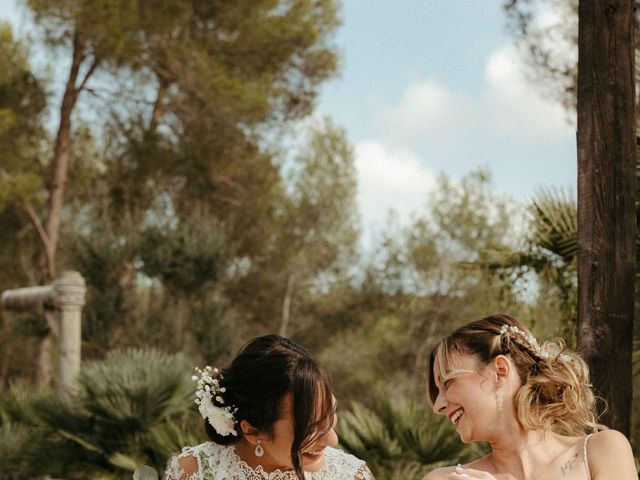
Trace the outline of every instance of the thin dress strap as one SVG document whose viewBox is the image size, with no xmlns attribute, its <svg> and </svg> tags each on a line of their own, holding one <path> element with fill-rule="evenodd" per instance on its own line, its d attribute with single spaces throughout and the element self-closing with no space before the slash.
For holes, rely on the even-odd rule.
<svg viewBox="0 0 640 480">
<path fill-rule="evenodd" d="M 591 480 L 589 465 L 588 461 L 587 446 L 588 441 L 592 434 L 588 434 L 585 438 L 583 448 L 583 458 L 587 476 L 587 480 Z"/>
</svg>

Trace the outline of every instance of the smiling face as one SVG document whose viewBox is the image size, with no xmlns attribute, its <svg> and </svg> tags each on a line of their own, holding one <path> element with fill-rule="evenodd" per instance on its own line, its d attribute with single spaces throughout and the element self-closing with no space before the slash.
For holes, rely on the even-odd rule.
<svg viewBox="0 0 640 480">
<path fill-rule="evenodd" d="M 497 424 L 499 413 L 496 400 L 497 382 L 491 367 L 482 365 L 474 356 L 458 354 L 452 362 L 454 368 L 452 372 L 445 373 L 436 359 L 433 366 L 433 377 L 437 393 L 436 397 L 433 403 L 433 409 L 436 414 L 447 416 L 453 424 L 464 443 L 481 440 L 490 440 Z"/>
<path fill-rule="evenodd" d="M 265 454 L 259 460 L 259 464 L 268 472 L 278 469 L 283 470 L 289 470 L 293 468 L 293 463 L 291 457 L 291 450 L 294 438 L 293 403 L 291 394 L 287 393 L 283 398 L 281 404 L 281 417 L 273 425 L 272 434 L 260 433 L 254 437 L 261 441 Z M 301 447 L 302 466 L 305 471 L 313 472 L 321 469 L 324 461 L 324 453 L 327 446 L 336 446 L 338 439 L 334 429 L 337 421 L 337 417 L 334 413 L 325 423 L 324 427 L 320 426 L 318 431 L 314 432 Z M 333 401 L 335 406 L 335 398 Z"/>
</svg>

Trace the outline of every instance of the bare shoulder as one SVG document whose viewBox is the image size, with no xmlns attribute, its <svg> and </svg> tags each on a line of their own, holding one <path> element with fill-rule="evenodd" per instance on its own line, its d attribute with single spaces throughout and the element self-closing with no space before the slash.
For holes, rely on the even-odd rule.
<svg viewBox="0 0 640 480">
<path fill-rule="evenodd" d="M 178 456 L 174 457 L 170 460 L 166 473 L 165 471 L 165 480 L 188 480 L 195 477 L 195 475 L 198 470 L 198 463 L 196 457 L 188 451 Z"/>
<path fill-rule="evenodd" d="M 455 471 L 455 466 L 451 466 L 449 467 L 445 467 L 434 470 L 427 474 L 422 480 L 446 480 L 447 476 L 451 473 Z"/>
<path fill-rule="evenodd" d="M 181 468 L 181 469 L 185 476 L 184 478 L 187 479 L 192 475 L 198 470 L 198 465 L 197 460 L 194 455 L 190 454 L 182 457 L 178 459 L 178 462 Z"/>
<path fill-rule="evenodd" d="M 615 452 L 618 455 L 626 453 L 632 454 L 631 446 L 628 440 L 621 432 L 614 430 L 603 430 L 591 436 L 588 441 L 588 453 L 589 457 L 594 458 L 608 455 Z"/>
<path fill-rule="evenodd" d="M 620 479 L 638 479 L 634 459 L 630 444 L 627 438 L 621 433 L 615 430 L 604 430 L 591 436 L 588 441 L 587 448 L 587 455 L 589 467 L 594 480 Z"/>
</svg>

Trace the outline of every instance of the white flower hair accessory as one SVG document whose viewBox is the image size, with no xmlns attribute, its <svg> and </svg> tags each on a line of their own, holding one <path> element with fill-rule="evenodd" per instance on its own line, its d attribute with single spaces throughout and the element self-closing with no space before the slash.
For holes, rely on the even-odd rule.
<svg viewBox="0 0 640 480">
<path fill-rule="evenodd" d="M 197 367 L 194 368 L 199 375 L 193 375 L 192 380 L 197 382 L 196 398 L 195 402 L 203 418 L 206 419 L 218 434 L 224 436 L 232 435 L 238 436 L 235 428 L 236 420 L 234 414 L 238 409 L 230 405 L 226 405 L 222 394 L 227 390 L 220 386 L 219 380 L 223 378 L 218 369 L 207 366 L 202 370 Z M 225 406 L 218 406 L 213 403 L 214 398 L 220 404 Z"/>
<path fill-rule="evenodd" d="M 533 335 L 528 334 L 517 326 L 502 324 L 500 331 L 500 335 L 501 339 L 507 337 L 514 341 L 517 344 L 530 350 L 541 359 L 547 360 L 552 356 L 544 348 L 539 345 L 537 340 Z M 570 355 L 562 354 L 557 357 L 562 361 L 570 361 Z"/>
</svg>

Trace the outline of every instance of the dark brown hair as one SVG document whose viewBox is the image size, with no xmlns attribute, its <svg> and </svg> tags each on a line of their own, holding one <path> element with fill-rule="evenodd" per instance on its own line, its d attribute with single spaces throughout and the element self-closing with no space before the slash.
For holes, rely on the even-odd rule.
<svg viewBox="0 0 640 480">
<path fill-rule="evenodd" d="M 273 434 L 273 425 L 282 415 L 282 404 L 284 396 L 290 392 L 292 399 L 292 413 L 294 437 L 291 449 L 291 457 L 294 469 L 299 479 L 304 480 L 304 473 L 302 469 L 301 451 L 315 439 L 331 429 L 335 412 L 335 408 L 328 375 L 318 362 L 305 348 L 289 339 L 274 334 L 255 338 L 243 347 L 228 368 L 222 369 L 220 385 L 226 389 L 223 396 L 226 405 L 231 405 L 237 409 L 235 414 L 237 435 L 220 436 L 205 419 L 205 427 L 211 440 L 222 445 L 237 443 L 242 436 L 240 421 L 244 419 L 259 431 Z"/>
</svg>

